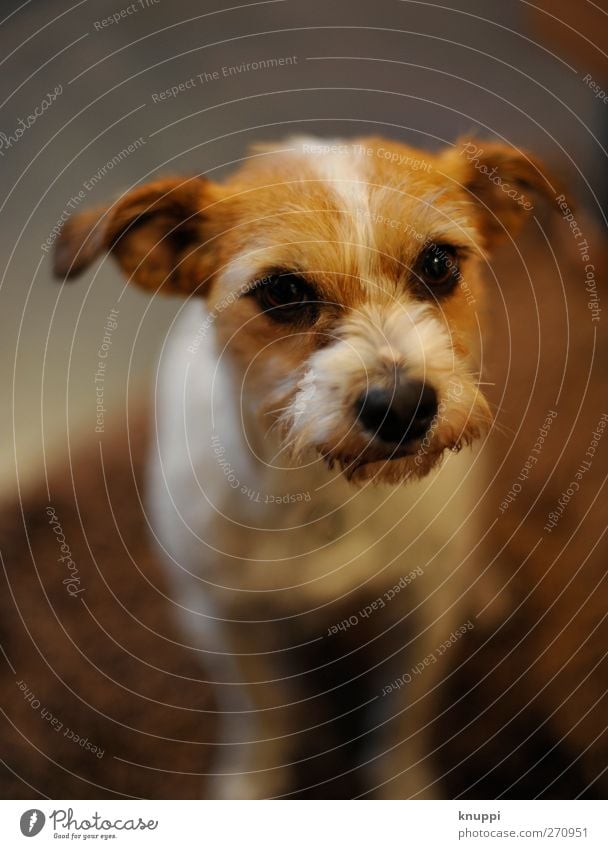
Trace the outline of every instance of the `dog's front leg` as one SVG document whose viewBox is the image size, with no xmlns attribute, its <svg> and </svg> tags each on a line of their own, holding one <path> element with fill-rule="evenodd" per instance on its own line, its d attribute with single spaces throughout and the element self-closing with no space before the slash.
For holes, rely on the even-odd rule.
<svg viewBox="0 0 608 849">
<path fill-rule="evenodd" d="M 278 648 L 280 641 L 273 638 L 277 625 L 271 622 L 251 623 L 234 623 L 225 626 L 226 646 L 230 653 L 237 679 L 221 688 L 230 687 L 237 690 L 242 709 L 223 715 L 223 727 L 222 754 L 216 767 L 215 785 L 217 795 L 222 798 L 241 799 L 254 799 L 278 797 L 290 792 L 292 781 L 292 765 L 302 721 L 298 688 L 286 662 L 284 648 Z"/>
<path fill-rule="evenodd" d="M 441 791 L 434 765 L 431 741 L 431 729 L 436 710 L 436 695 L 441 673 L 441 664 L 437 663 L 427 676 L 406 672 L 396 676 L 393 682 L 384 685 L 380 698 L 385 702 L 381 706 L 385 724 L 376 756 L 372 766 L 373 796 L 386 799 L 431 799 L 440 797 Z M 414 668 L 408 662 L 408 669 Z"/>
</svg>

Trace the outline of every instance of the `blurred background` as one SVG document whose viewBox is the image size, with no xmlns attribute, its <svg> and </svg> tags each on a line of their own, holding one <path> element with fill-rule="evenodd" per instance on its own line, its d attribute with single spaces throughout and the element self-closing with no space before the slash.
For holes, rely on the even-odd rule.
<svg viewBox="0 0 608 849">
<path fill-rule="evenodd" d="M 603 289 L 608 109 L 608 14 L 605 3 L 544 2 L 365 0 L 272 0 L 234 5 L 216 0 L 84 0 L 4 1 L 1 13 L 0 160 L 2 178 L 0 375 L 4 394 L 0 418 L 0 481 L 3 499 L 1 547 L 6 577 L 0 631 L 5 654 L 3 795 L 197 795 L 214 736 L 214 701 L 195 654 L 180 648 L 147 536 L 137 485 L 146 431 L 145 403 L 155 380 L 156 355 L 183 302 L 127 289 L 108 258 L 77 283 L 61 285 L 51 279 L 53 230 L 69 213 L 102 203 L 156 175 L 179 172 L 220 178 L 238 163 L 251 143 L 301 132 L 329 136 L 380 134 L 433 150 L 469 133 L 528 148 L 543 157 L 571 188 L 592 247 L 598 286 Z M 493 449 L 502 462 L 493 509 L 516 476 L 547 410 L 560 398 L 562 415 L 541 481 L 547 484 L 540 505 L 535 487 L 510 511 L 491 541 L 491 560 L 522 604 L 519 615 L 461 680 L 459 694 L 472 693 L 484 669 L 501 668 L 504 677 L 484 689 L 489 703 L 506 692 L 504 681 L 513 678 L 513 653 L 540 677 L 521 680 L 522 702 L 501 699 L 517 720 L 497 715 L 475 734 L 492 742 L 479 754 L 443 747 L 446 793 L 505 794 L 527 764 L 538 764 L 529 785 L 515 785 L 514 794 L 599 792 L 606 761 L 603 653 L 591 657 L 586 650 L 604 645 L 605 496 L 601 493 L 606 454 L 596 461 L 584 495 L 551 541 L 555 553 L 530 561 L 533 521 L 542 523 L 569 475 L 568 452 L 586 444 L 607 400 L 600 364 L 606 352 L 605 316 L 593 325 L 587 308 L 582 267 L 566 225 L 557 217 L 547 242 L 529 233 L 523 282 L 501 285 L 488 357 L 507 390 L 495 400 L 508 437 Z M 83 570 L 89 568 L 90 606 L 86 623 L 53 586 L 54 553 L 48 549 L 44 511 L 50 496 L 61 507 Z M 106 751 L 101 758 L 63 738 L 30 709 L 26 712 L 18 678 L 51 710 Z M 527 743 L 504 773 L 475 784 L 516 747 L 501 741 L 496 728 Z M 95 372 L 113 310 L 100 418 Z M 497 259 L 495 280 L 517 279 L 523 258 L 505 254 Z M 289 64 L 246 71 L 245 64 L 289 57 Z M 577 571 L 577 606 L 564 578 Z M 573 613 L 580 616 L 570 638 L 563 627 Z M 476 709 L 471 696 L 459 703 L 464 716 Z M 180 676 L 179 692 L 161 668 Z"/>
</svg>

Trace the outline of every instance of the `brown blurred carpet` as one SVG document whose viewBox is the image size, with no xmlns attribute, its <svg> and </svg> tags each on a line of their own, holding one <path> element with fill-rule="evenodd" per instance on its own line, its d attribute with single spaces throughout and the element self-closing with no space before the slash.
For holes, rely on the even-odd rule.
<svg viewBox="0 0 608 849">
<path fill-rule="evenodd" d="M 165 597 L 167 589 L 150 541 L 140 503 L 146 414 L 133 421 L 130 454 L 126 427 L 102 437 L 102 454 L 96 440 L 72 456 L 73 465 L 61 464 L 49 478 L 49 496 L 45 486 L 24 495 L 21 510 L 18 501 L 4 505 L 1 516 L 0 545 L 3 560 L 0 626 L 2 713 L 0 717 L 0 796 L 5 797 L 198 797 L 204 792 L 204 778 L 187 774 L 206 772 L 215 728 L 210 688 L 194 653 L 182 647 Z M 56 537 L 58 521 L 74 561 L 70 569 Z M 57 518 L 51 527 L 49 504 Z"/>
<path fill-rule="evenodd" d="M 608 413 L 608 291 L 605 280 L 606 246 L 603 236 L 579 215 L 584 236 L 576 240 L 564 222 L 551 218 L 529 228 L 517 248 L 505 249 L 493 269 L 492 333 L 488 335 L 490 358 L 487 371 L 496 385 L 491 390 L 502 432 L 493 433 L 490 455 L 496 474 L 484 498 L 487 529 L 485 559 L 500 588 L 498 599 L 507 616 L 490 635 L 474 632 L 459 644 L 453 675 L 444 687 L 444 701 L 436 722 L 438 757 L 447 795 L 475 798 L 606 797 L 608 790 L 608 509 L 606 482 L 608 474 L 608 427 L 595 439 L 601 418 Z M 593 320 L 591 293 L 595 281 L 599 298 L 599 320 Z M 549 410 L 556 414 L 542 442 L 537 443 Z M 586 261 L 575 242 L 588 240 L 590 256 Z M 545 530 L 551 513 L 559 516 L 555 526 Z"/>
</svg>

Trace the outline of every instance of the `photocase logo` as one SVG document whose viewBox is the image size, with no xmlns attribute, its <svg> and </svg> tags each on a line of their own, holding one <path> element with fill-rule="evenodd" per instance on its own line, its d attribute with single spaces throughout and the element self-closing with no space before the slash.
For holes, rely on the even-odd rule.
<svg viewBox="0 0 608 849">
<path fill-rule="evenodd" d="M 20 828 L 23 835 L 29 837 L 33 837 L 40 833 L 44 826 L 45 822 L 45 815 L 40 809 L 30 809 L 23 813 L 20 820 Z"/>
</svg>

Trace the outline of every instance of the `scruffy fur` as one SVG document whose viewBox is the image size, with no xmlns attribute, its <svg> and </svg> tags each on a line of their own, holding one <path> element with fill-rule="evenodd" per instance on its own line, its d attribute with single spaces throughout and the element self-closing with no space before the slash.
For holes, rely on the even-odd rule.
<svg viewBox="0 0 608 849">
<path fill-rule="evenodd" d="M 479 384 L 484 260 L 500 236 L 514 231 L 526 212 L 504 189 L 505 183 L 530 195 L 553 194 L 537 163 L 527 155 L 496 143 L 481 144 L 474 162 L 462 154 L 462 145 L 432 154 L 378 138 L 326 142 L 301 138 L 255 148 L 245 165 L 221 185 L 202 178 L 166 178 L 128 192 L 111 207 L 72 218 L 57 243 L 56 272 L 64 278 L 78 273 L 103 251 L 111 251 L 130 280 L 151 291 L 184 295 L 184 308 L 162 351 L 157 398 L 157 441 L 150 462 L 149 502 L 152 526 L 170 572 L 176 608 L 191 643 L 199 649 L 218 689 L 225 728 L 213 786 L 219 797 L 287 796 L 297 789 L 303 734 L 332 720 L 314 713 L 318 689 L 309 670 L 298 660 L 301 646 L 330 646 L 332 628 L 383 595 L 414 569 L 418 577 L 385 604 L 381 649 L 370 638 L 362 662 L 371 696 L 365 718 L 366 756 L 358 766 L 363 794 L 396 798 L 440 795 L 425 732 L 443 662 L 435 662 L 389 699 L 381 695 L 389 683 L 431 655 L 453 631 L 475 617 L 486 592 L 474 559 L 479 533 L 473 511 L 479 489 L 473 451 L 459 451 L 484 435 L 492 418 Z M 439 409 L 426 433 L 404 457 L 389 452 L 358 425 L 354 401 L 370 387 L 390 388 L 403 373 L 435 387 Z M 322 305 L 313 326 L 294 327 L 272 321 L 247 290 L 275 269 L 287 269 L 314 281 Z M 457 244 L 461 251 L 459 283 L 446 298 L 420 298 L 411 272 L 425 243 Z M 362 648 L 364 628 L 342 629 L 346 653 Z M 502 185 L 487 178 L 491 169 L 502 176 Z M 333 770 L 340 773 L 339 744 Z"/>
</svg>

